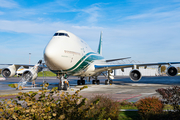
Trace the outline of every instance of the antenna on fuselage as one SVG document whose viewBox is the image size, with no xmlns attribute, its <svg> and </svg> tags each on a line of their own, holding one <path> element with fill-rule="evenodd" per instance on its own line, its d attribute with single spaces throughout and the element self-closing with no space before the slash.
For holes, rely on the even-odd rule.
<svg viewBox="0 0 180 120">
<path fill-rule="evenodd" d="M 100 34 L 100 39 L 98 49 L 97 54 L 98 52 L 101 56 L 102 54 L 102 32 L 103 34 L 102 30 Z"/>
</svg>

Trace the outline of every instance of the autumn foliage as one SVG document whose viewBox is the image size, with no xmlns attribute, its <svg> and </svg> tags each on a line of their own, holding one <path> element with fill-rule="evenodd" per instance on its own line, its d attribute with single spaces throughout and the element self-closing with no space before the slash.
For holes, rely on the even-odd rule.
<svg viewBox="0 0 180 120">
<path fill-rule="evenodd" d="M 41 90 L 38 92 L 34 92 L 24 93 L 20 92 L 18 96 L 17 95 L 18 100 L 8 100 L 6 99 L 2 101 L 4 102 L 0 102 L 0 119 L 25 120 L 50 120 L 48 119 L 57 120 L 92 120 L 108 118 L 110 120 L 110 116 L 114 116 L 107 113 L 112 110 L 111 114 L 115 112 L 118 112 L 110 108 L 106 108 L 106 107 L 110 107 L 112 106 L 107 106 L 101 105 L 101 107 L 97 107 L 100 101 L 100 98 L 95 99 L 90 102 L 88 102 L 87 98 L 82 98 L 82 96 L 79 96 L 79 92 L 83 89 L 87 87 L 88 86 L 85 86 L 71 95 L 67 92 L 62 92 L 57 90 L 57 88 L 53 88 L 50 92 L 46 90 Z M 97 113 L 96 108 L 100 108 Z M 108 104 L 111 105 L 116 105 L 114 104 Z"/>
<path fill-rule="evenodd" d="M 97 95 L 91 99 L 87 102 L 87 106 L 88 106 L 94 101 L 98 99 L 100 100 L 98 104 L 94 105 L 94 109 L 92 109 L 89 111 L 89 115 L 92 116 L 94 115 L 92 114 L 97 114 L 97 115 L 101 114 L 102 115 L 101 118 L 102 120 L 110 118 L 113 120 L 118 120 L 119 113 L 120 107 L 120 106 L 119 102 L 117 102 L 113 100 L 107 96 L 103 95 Z"/>
<path fill-rule="evenodd" d="M 161 88 L 156 90 L 156 92 L 157 92 L 161 95 L 163 100 L 161 101 L 165 104 L 167 104 L 172 106 L 173 107 L 173 111 L 171 110 L 170 109 L 169 113 L 173 118 L 174 119 L 179 119 L 180 115 L 180 87 L 176 86 L 171 86 L 173 87 L 165 88 Z"/>
<path fill-rule="evenodd" d="M 154 97 L 147 97 L 139 100 L 136 105 L 139 111 L 138 111 L 140 115 L 141 115 L 143 119 L 147 119 L 151 117 L 153 114 L 153 116 L 156 115 L 161 114 L 163 112 L 163 108 L 164 106 L 160 99 L 159 98 L 152 96 Z"/>
</svg>

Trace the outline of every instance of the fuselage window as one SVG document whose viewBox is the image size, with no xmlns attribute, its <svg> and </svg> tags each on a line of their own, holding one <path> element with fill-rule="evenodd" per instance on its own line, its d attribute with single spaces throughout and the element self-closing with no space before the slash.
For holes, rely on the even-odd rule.
<svg viewBox="0 0 180 120">
<path fill-rule="evenodd" d="M 69 37 L 70 36 L 66 33 L 55 33 L 54 36 L 65 36 Z"/>
</svg>

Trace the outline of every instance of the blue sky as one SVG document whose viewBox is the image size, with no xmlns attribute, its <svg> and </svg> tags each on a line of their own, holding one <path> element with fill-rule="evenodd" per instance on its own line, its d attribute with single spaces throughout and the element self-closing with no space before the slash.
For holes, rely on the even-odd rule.
<svg viewBox="0 0 180 120">
<path fill-rule="evenodd" d="M 43 52 L 44 48 L 57 30 L 66 30 L 71 32 L 86 41 L 93 50 L 97 51 L 98 44 L 101 30 L 103 33 L 103 54 L 106 59 L 126 57 L 131 56 L 133 60 L 145 62 L 157 62 L 180 61 L 180 0 L 137 0 L 91 0 L 89 1 L 75 0 L 5 0 L 0 0 L 0 63 L 22 63 L 29 64 L 29 53 L 31 53 L 31 64 L 35 64 L 38 60 L 43 58 Z"/>
</svg>

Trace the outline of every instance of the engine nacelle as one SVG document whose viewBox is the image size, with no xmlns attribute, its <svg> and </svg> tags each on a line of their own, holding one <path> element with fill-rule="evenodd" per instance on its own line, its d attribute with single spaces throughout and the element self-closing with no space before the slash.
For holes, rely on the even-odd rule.
<svg viewBox="0 0 180 120">
<path fill-rule="evenodd" d="M 35 80 L 37 77 L 37 73 L 35 71 L 31 70 L 27 70 L 23 72 L 22 77 L 24 79 L 27 81 Z"/>
<path fill-rule="evenodd" d="M 3 77 L 8 78 L 9 77 L 13 77 L 16 73 L 16 68 L 14 66 L 10 66 L 6 68 L 3 68 L 1 73 Z"/>
<path fill-rule="evenodd" d="M 138 82 L 141 78 L 142 76 L 140 71 L 136 69 L 132 69 L 134 70 L 131 70 L 129 75 L 131 80 L 135 82 Z"/>
<path fill-rule="evenodd" d="M 177 67 L 176 69 L 174 66 L 169 66 L 166 71 L 166 74 L 169 76 L 176 76 L 178 73 Z"/>
</svg>

